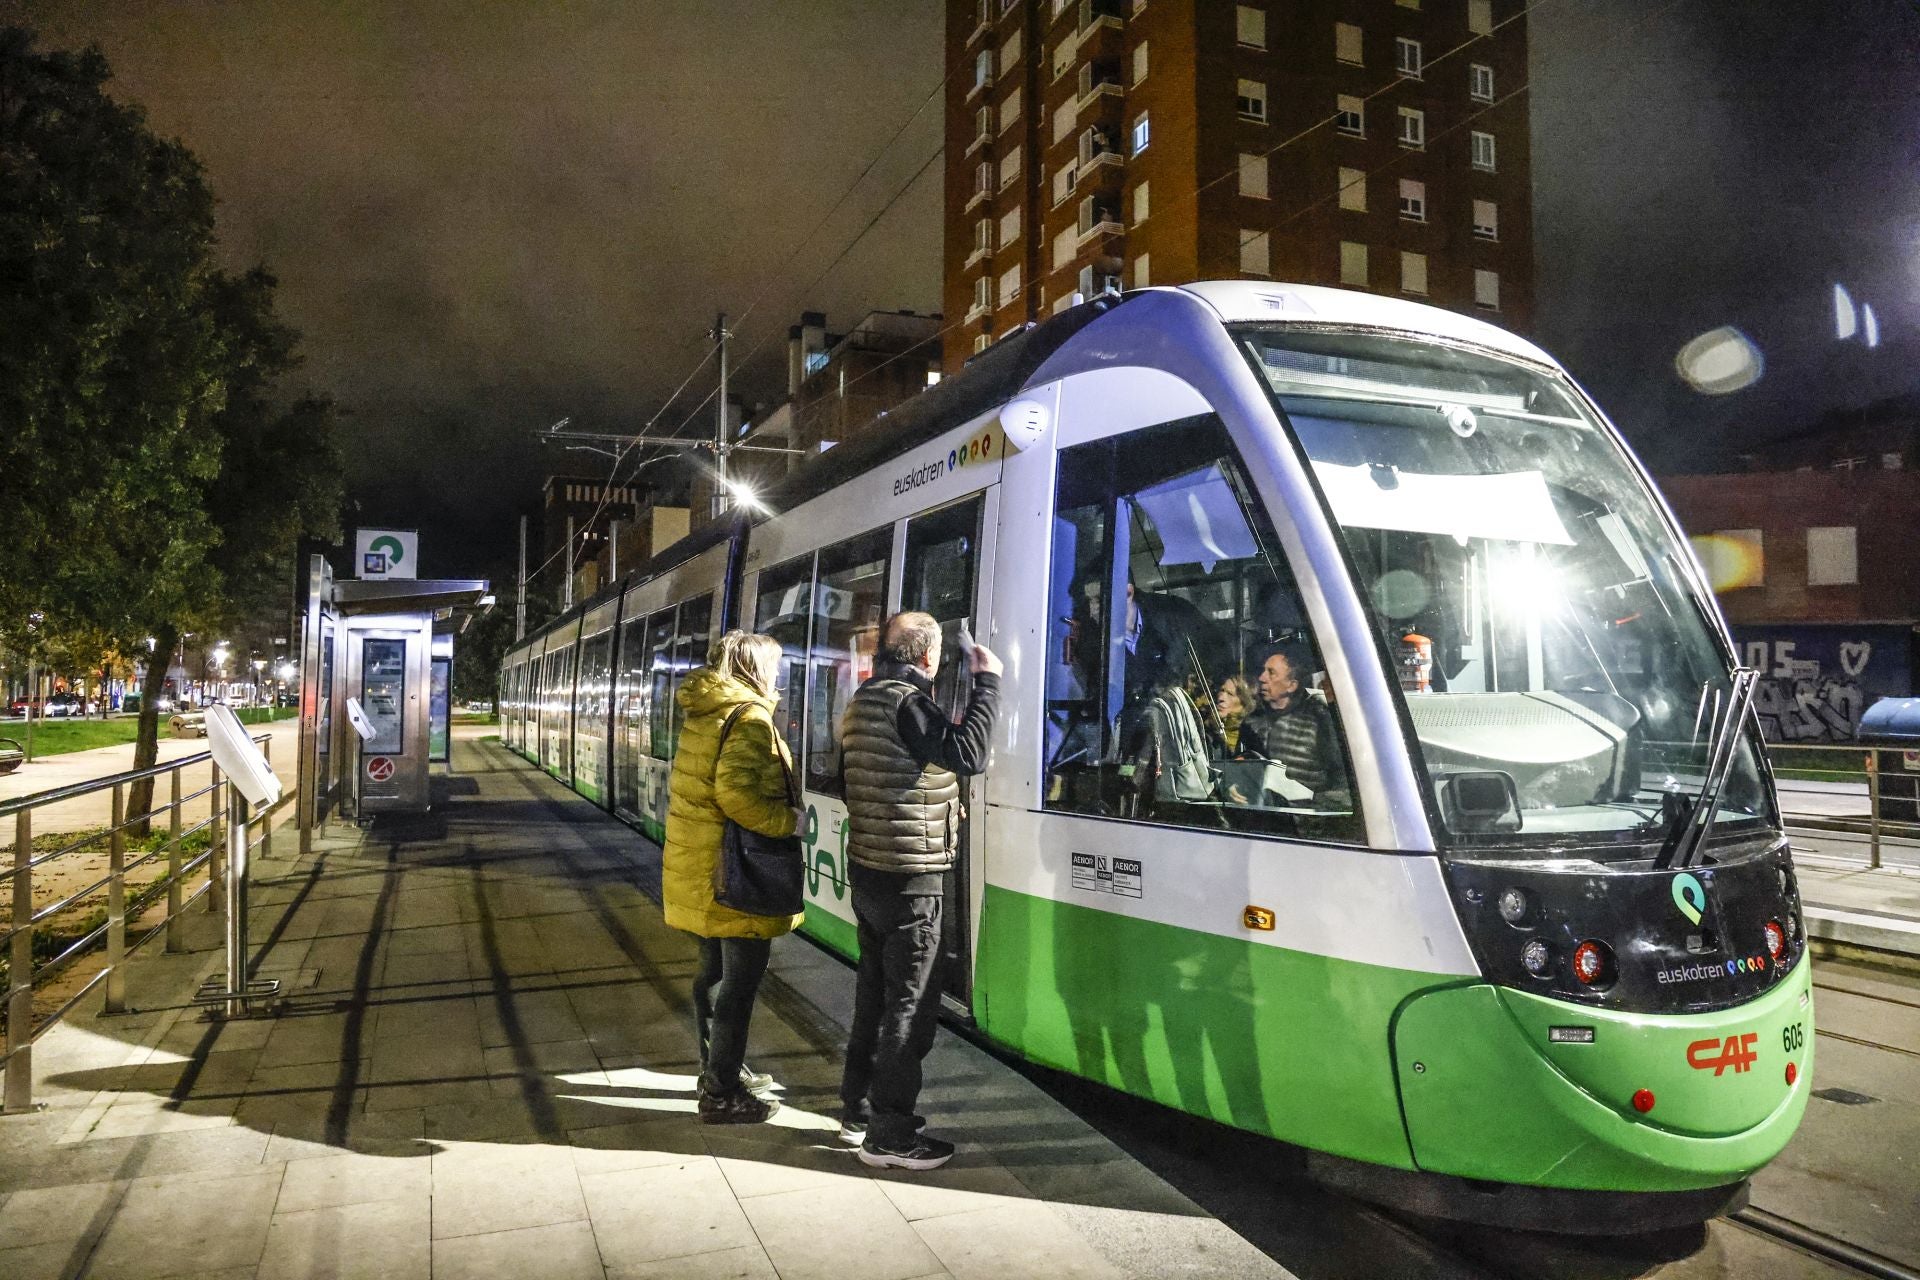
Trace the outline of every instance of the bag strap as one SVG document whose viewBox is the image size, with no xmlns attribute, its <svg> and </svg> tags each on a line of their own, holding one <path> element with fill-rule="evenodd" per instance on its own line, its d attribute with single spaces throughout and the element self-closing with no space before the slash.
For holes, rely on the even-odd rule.
<svg viewBox="0 0 1920 1280">
<path fill-rule="evenodd" d="M 748 701 L 736 705 L 723 722 L 717 746 L 712 777 L 717 784 L 717 775 L 727 736 L 738 719 L 756 704 Z M 776 745 L 776 756 L 781 763 L 787 796 L 790 803 L 797 808 L 799 800 L 790 763 L 775 733 Z"/>
</svg>

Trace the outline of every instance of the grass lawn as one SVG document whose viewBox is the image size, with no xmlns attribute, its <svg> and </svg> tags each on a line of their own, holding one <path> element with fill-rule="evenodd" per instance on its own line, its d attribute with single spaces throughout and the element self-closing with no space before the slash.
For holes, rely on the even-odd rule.
<svg viewBox="0 0 1920 1280">
<path fill-rule="evenodd" d="M 134 742 L 138 717 L 125 716 L 104 720 L 53 720 L 35 723 L 32 732 L 32 752 L 36 758 Z M 243 722 L 250 724 L 291 717 L 296 714 L 293 709 L 245 708 L 238 711 Z M 27 727 L 24 722 L 8 721 L 0 725 L 0 734 L 23 744 L 27 743 Z M 160 726 L 161 738 L 169 736 L 169 717 L 163 717 Z"/>
</svg>

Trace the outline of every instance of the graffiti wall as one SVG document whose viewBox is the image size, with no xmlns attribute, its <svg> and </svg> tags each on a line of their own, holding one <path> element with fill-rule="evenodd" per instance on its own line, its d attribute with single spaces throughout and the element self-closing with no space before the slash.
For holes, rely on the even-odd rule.
<svg viewBox="0 0 1920 1280">
<path fill-rule="evenodd" d="M 1785 743 L 1845 742 L 1855 737 L 1862 712 L 1881 696 L 1910 696 L 1914 691 L 1914 627 L 1907 624 L 1786 624 L 1734 625 L 1731 630 L 1743 661 L 1761 673 L 1753 703 L 1767 740 Z"/>
</svg>

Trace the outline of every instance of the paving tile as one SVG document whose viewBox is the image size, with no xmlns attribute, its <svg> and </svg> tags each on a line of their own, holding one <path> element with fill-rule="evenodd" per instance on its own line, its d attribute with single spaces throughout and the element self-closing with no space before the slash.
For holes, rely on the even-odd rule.
<svg viewBox="0 0 1920 1280">
<path fill-rule="evenodd" d="M 805 1135 L 795 1135 L 792 1141 L 760 1141 L 735 1136 L 724 1129 L 704 1134 L 709 1152 L 716 1157 L 737 1199 L 815 1188 L 829 1188 L 850 1177 L 866 1182 L 869 1171 L 859 1160 L 855 1149 L 835 1143 L 831 1146 L 810 1141 Z"/>
<path fill-rule="evenodd" d="M 0 1189 L 9 1190 L 72 1185 L 166 1174 L 198 1172 L 229 1173 L 258 1172 L 267 1144 L 268 1134 L 230 1125 L 224 1128 L 84 1142 L 48 1149 L 39 1160 L 23 1167 L 0 1163 Z"/>
<path fill-rule="evenodd" d="M 78 1241 L 103 1230 L 106 1220 L 130 1184 L 124 1180 L 48 1188 L 22 1190 L 11 1194 L 0 1208 L 0 1249 Z M 10 1274 L 1 1268 L 0 1274 Z"/>
<path fill-rule="evenodd" d="M 256 1064 L 256 1070 L 297 1065 L 339 1062 L 349 1029 L 349 1015 L 342 1013 L 284 1017 L 274 1026 Z M 363 1035 L 372 1030 L 369 1024 L 362 1020 Z M 363 1038 L 363 1053 L 367 1043 Z"/>
<path fill-rule="evenodd" d="M 540 1075 L 601 1075 L 599 1059 L 592 1045 L 585 1038 L 550 1042 L 489 1047 L 484 1052 L 485 1071 L 489 1076 L 516 1075 L 524 1069 Z"/>
<path fill-rule="evenodd" d="M 146 1095 L 122 1095 L 82 1137 L 86 1140 L 99 1140 L 231 1127 L 239 1097 L 176 1104 Z"/>
<path fill-rule="evenodd" d="M 848 1179 L 833 1185 L 745 1199 L 740 1204 L 782 1280 L 902 1280 L 939 1271 L 941 1262 L 871 1179 Z"/>
<path fill-rule="evenodd" d="M 83 1246 L 68 1241 L 12 1248 L 0 1247 L 0 1275 L 10 1280 L 63 1280 L 76 1272 L 79 1259 L 84 1257 Z"/>
<path fill-rule="evenodd" d="M 488 1047 L 586 1039 L 584 1032 L 564 991 L 511 992 L 507 999 L 511 1015 L 505 1014 L 492 999 L 482 999 L 478 1005 L 481 1044 Z"/>
<path fill-rule="evenodd" d="M 989 1208 L 922 1219 L 911 1224 L 945 1268 L 959 1280 L 1001 1280 L 1005 1276 L 1031 1273 L 1037 1260 L 1044 1259 L 1046 1275 L 1064 1280 L 1118 1280 L 1123 1274 L 1045 1204 L 1037 1201 L 1012 1201 Z"/>
<path fill-rule="evenodd" d="M 442 1082 L 484 1078 L 486 1065 L 476 1034 L 469 1038 L 430 1033 L 418 1035 L 376 1037 L 372 1047 L 372 1065 L 368 1083 L 377 1085 L 410 1082 Z"/>
<path fill-rule="evenodd" d="M 484 1077 L 469 1080 L 400 1083 L 371 1087 L 365 1090 L 363 1106 L 366 1112 L 403 1110 L 414 1111 L 460 1104 L 484 1102 L 491 1097 Z"/>
<path fill-rule="evenodd" d="M 383 940 L 388 956 L 464 952 L 469 930 L 458 924 L 440 925 L 390 929 Z"/>
<path fill-rule="evenodd" d="M 585 1221 L 519 1229 L 434 1241 L 433 1280 L 501 1280 L 516 1277 L 539 1277 L 543 1280 L 602 1280 L 604 1273 L 593 1230 Z"/>
<path fill-rule="evenodd" d="M 258 1273 L 261 1280 L 426 1280 L 432 1273 L 431 1199 L 424 1193 L 409 1198 L 337 1205 L 294 1212 L 280 1211 L 273 1215 Z"/>
<path fill-rule="evenodd" d="M 98 1280 L 137 1280 L 257 1265 L 264 1245 L 282 1175 L 279 1167 L 240 1176 L 182 1175 L 138 1180 L 129 1188 L 92 1258 L 87 1273 Z"/>
<path fill-rule="evenodd" d="M 756 1244 L 755 1233 L 715 1161 L 704 1157 L 679 1164 L 581 1176 L 580 1184 L 586 1196 L 601 1254 L 610 1269 Z"/>
<path fill-rule="evenodd" d="M 453 1143 L 432 1156 L 434 1212 L 433 1233 L 436 1239 L 549 1225 L 586 1218 L 587 1210 L 570 1152 L 562 1147 Z"/>
<path fill-rule="evenodd" d="M 607 1280 L 777 1280 L 777 1274 L 764 1250 L 756 1244 L 690 1256 L 665 1259 L 624 1268 L 609 1268 Z"/>
<path fill-rule="evenodd" d="M 426 1198 L 433 1192 L 430 1153 L 423 1145 L 410 1155 L 379 1155 L 344 1153 L 322 1158 L 294 1160 L 288 1164 L 275 1212 L 284 1213 L 392 1199 Z"/>
<path fill-rule="evenodd" d="M 460 1041 L 478 1043 L 478 1023 L 474 997 L 463 993 L 408 999 L 397 999 L 378 1004 L 370 1010 L 374 1043 L 390 1038 L 427 1035 L 445 1035 Z"/>
<path fill-rule="evenodd" d="M 871 1177 L 908 1221 L 994 1207 L 1007 1201 L 1031 1198 L 1031 1193 L 1011 1172 L 977 1154 L 963 1151 L 949 1164 L 938 1169 L 920 1172 L 897 1170 L 874 1171 Z"/>
<path fill-rule="evenodd" d="M 689 1158 L 709 1154 L 698 1124 L 674 1118 L 610 1124 L 570 1130 L 568 1136 L 577 1172 L 587 1175 L 686 1163 Z"/>
</svg>

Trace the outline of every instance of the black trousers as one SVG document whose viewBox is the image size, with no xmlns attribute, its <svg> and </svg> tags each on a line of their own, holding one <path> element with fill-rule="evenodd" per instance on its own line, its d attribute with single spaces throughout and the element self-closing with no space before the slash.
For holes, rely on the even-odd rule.
<svg viewBox="0 0 1920 1280">
<path fill-rule="evenodd" d="M 854 1011 L 842 1084 L 842 1104 L 848 1116 L 870 1115 L 869 1135 L 874 1142 L 895 1147 L 911 1140 L 925 1121 L 914 1112 L 922 1083 L 922 1061 L 931 1048 L 937 1024 L 939 963 L 944 899 L 940 893 L 904 893 L 887 882 L 908 883 L 908 877 L 869 872 L 862 875 L 857 867 L 851 881 L 860 952 Z"/>
<path fill-rule="evenodd" d="M 701 1086 L 713 1093 L 730 1093 L 737 1090 L 745 1055 L 749 1024 L 758 989 L 770 961 L 771 939 L 700 938 L 700 968 L 694 982 L 693 996 L 702 1060 Z"/>
</svg>

